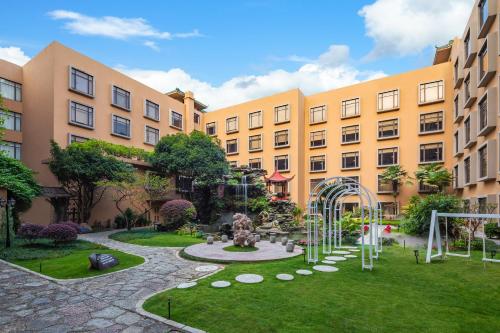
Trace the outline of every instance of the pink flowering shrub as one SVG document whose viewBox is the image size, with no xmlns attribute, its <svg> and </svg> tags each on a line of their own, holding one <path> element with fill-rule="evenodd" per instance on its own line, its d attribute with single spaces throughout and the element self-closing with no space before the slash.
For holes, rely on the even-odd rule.
<svg viewBox="0 0 500 333">
<path fill-rule="evenodd" d="M 178 199 L 169 201 L 162 205 L 160 210 L 160 214 L 163 220 L 163 225 L 166 230 L 175 230 L 179 228 L 185 224 L 193 221 L 196 216 L 196 210 L 193 204 L 189 201 L 181 199 Z"/>
<path fill-rule="evenodd" d="M 74 228 L 68 225 L 60 223 L 62 224 L 52 224 L 45 227 L 40 233 L 40 237 L 52 240 L 56 246 L 58 243 L 65 243 L 73 241 L 77 239 L 77 233 Z"/>
<path fill-rule="evenodd" d="M 17 234 L 17 236 L 26 240 L 29 242 L 32 242 L 37 239 L 40 238 L 40 233 L 45 227 L 41 225 L 29 223 L 23 223 L 19 228 Z"/>
</svg>

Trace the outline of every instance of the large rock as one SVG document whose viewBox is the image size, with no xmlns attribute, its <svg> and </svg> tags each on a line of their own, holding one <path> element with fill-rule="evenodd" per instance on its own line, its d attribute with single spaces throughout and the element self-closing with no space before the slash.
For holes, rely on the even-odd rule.
<svg viewBox="0 0 500 333">
<path fill-rule="evenodd" d="M 253 229 L 252 227 L 251 220 L 244 214 L 237 213 L 233 217 L 233 228 L 234 236 L 233 241 L 234 245 L 243 247 L 247 246 L 254 247 L 256 240 L 254 234 L 252 234 Z"/>
</svg>

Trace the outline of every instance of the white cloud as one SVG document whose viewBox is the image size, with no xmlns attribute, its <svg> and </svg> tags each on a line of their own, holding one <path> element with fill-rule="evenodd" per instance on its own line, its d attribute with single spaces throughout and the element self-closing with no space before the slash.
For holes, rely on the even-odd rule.
<svg viewBox="0 0 500 333">
<path fill-rule="evenodd" d="M 374 40 L 375 46 L 368 57 L 373 58 L 385 55 L 395 55 L 404 56 L 418 53 L 431 46 L 445 44 L 456 36 L 461 36 L 471 11 L 474 0 L 377 0 L 372 4 L 365 6 L 357 13 L 364 18 L 366 34 Z"/>
<path fill-rule="evenodd" d="M 155 51 L 159 51 L 160 49 L 156 42 L 152 41 L 148 41 L 150 40 L 146 41 L 142 44 L 150 48 Z"/>
<path fill-rule="evenodd" d="M 178 33 L 174 33 L 160 31 L 151 26 L 144 18 L 123 18 L 111 16 L 97 17 L 93 17 L 81 14 L 76 12 L 64 10 L 55 10 L 48 13 L 49 16 L 55 20 L 62 20 L 66 21 L 64 27 L 74 34 L 85 35 L 102 36 L 111 38 L 124 40 L 133 37 L 142 37 L 168 40 L 174 38 L 181 38 L 200 37 L 201 35 L 197 29 L 192 32 Z"/>
<path fill-rule="evenodd" d="M 348 64 L 349 56 L 349 48 L 344 45 L 332 45 L 325 53 L 321 54 L 318 58 L 304 64 L 295 71 L 288 71 L 280 69 L 272 71 L 262 75 L 250 75 L 235 77 L 228 80 L 219 85 L 215 85 L 195 78 L 180 68 L 176 68 L 164 71 L 160 70 L 147 70 L 136 68 L 117 67 L 116 69 L 159 91 L 168 91 L 177 88 L 193 91 L 197 99 L 209 105 L 212 110 L 295 88 L 299 88 L 306 94 L 314 93 L 356 83 L 362 81 L 386 76 L 382 71 L 361 71 Z"/>
<path fill-rule="evenodd" d="M 22 66 L 30 60 L 30 57 L 25 54 L 19 47 L 9 46 L 11 47 L 0 47 L 0 59 L 2 59 L 16 64 L 20 66 Z"/>
</svg>

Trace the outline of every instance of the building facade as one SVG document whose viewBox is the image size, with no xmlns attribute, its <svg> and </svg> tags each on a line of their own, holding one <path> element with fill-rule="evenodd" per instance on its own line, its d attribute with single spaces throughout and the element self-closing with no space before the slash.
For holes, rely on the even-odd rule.
<svg viewBox="0 0 500 333">
<path fill-rule="evenodd" d="M 470 204 L 500 203 L 500 170 L 499 93 L 500 79 L 498 68 L 500 24 L 498 18 L 499 0 L 478 0 L 475 4 L 462 36 L 437 49 L 432 66 L 404 73 L 307 96 L 296 89 L 205 113 L 205 106 L 194 98 L 193 93 L 176 90 L 166 94 L 159 92 L 56 42 L 52 43 L 22 67 L 0 60 L 0 93 L 9 112 L 2 112 L 6 129 L 0 148 L 13 157 L 20 159 L 37 172 L 38 181 L 46 188 L 58 187 L 57 181 L 46 166 L 50 139 L 64 146 L 72 142 L 93 138 L 151 150 L 160 137 L 173 133 L 200 130 L 219 139 L 232 165 L 267 169 L 269 175 L 276 170 L 288 177 L 293 177 L 289 186 L 290 197 L 302 207 L 306 205 L 311 187 L 326 178 L 336 176 L 355 177 L 378 197 L 386 215 L 397 215 L 411 195 L 428 193 L 430 189 L 420 184 L 401 186 L 397 205 L 393 204 L 390 187 L 379 180 L 387 166 L 399 164 L 411 175 L 424 163 L 440 163 L 454 174 L 453 191 Z M 40 197 L 22 218 L 36 223 L 50 223 L 52 211 L 46 199 Z M 116 214 L 110 200 L 103 200 L 94 211 L 92 222 L 113 219 Z"/>
</svg>

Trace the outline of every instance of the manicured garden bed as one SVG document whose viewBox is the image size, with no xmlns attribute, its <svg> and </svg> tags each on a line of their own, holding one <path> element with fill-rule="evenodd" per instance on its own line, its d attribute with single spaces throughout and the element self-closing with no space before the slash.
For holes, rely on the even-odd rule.
<svg viewBox="0 0 500 333">
<path fill-rule="evenodd" d="M 339 271 L 334 273 L 314 272 L 313 276 L 298 276 L 294 270 L 311 267 L 303 263 L 303 257 L 258 264 L 230 264 L 222 271 L 198 282 L 198 286 L 186 290 L 174 289 L 157 295 L 146 301 L 144 308 L 148 311 L 163 316 L 167 315 L 168 296 L 172 299 L 172 319 L 179 322 L 211 332 L 390 332 L 500 332 L 500 285 L 497 280 L 500 275 L 500 264 L 487 264 L 485 269 L 480 259 L 481 253 L 475 252 L 472 262 L 455 256 L 444 262 L 437 261 L 431 264 L 416 264 L 413 251 L 394 246 L 385 248 L 373 271 L 361 271 L 359 258 L 337 263 Z M 234 278 L 241 273 L 256 273 L 264 276 L 264 282 L 254 285 L 245 285 L 235 282 Z M 210 287 L 210 282 L 224 279 L 233 283 L 229 288 L 219 289 Z M 276 280 L 275 275 L 281 273 L 295 274 L 295 280 L 288 282 Z M 421 252 L 421 261 L 425 253 Z"/>
<path fill-rule="evenodd" d="M 225 247 L 223 249 L 224 251 L 233 252 L 253 252 L 258 250 L 258 248 L 256 247 L 243 247 L 232 245 L 231 246 Z"/>
<path fill-rule="evenodd" d="M 134 244 L 147 246 L 168 247 L 184 247 L 203 242 L 205 241 L 201 238 L 189 235 L 181 235 L 174 232 L 160 232 L 149 229 L 137 229 L 135 230 L 118 232 L 109 236 L 112 239 L 123 242 Z"/>
<path fill-rule="evenodd" d="M 144 263 L 144 258 L 110 249 L 104 246 L 80 240 L 75 241 L 68 244 L 62 244 L 55 247 L 51 242 L 43 240 L 39 240 L 34 244 L 29 244 L 21 240 L 16 240 L 13 247 L 0 250 L 0 259 L 2 259 L 40 273 L 40 263 L 42 268 L 41 273 L 54 278 L 63 279 L 82 278 L 100 275 L 129 268 Z M 88 256 L 93 253 L 102 253 L 111 254 L 119 260 L 119 264 L 106 270 L 101 270 L 89 269 L 89 261 Z"/>
</svg>

